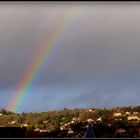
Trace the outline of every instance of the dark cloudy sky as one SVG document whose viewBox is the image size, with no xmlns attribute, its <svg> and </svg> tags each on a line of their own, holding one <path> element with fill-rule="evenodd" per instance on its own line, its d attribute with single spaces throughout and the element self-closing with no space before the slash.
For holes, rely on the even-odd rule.
<svg viewBox="0 0 140 140">
<path fill-rule="evenodd" d="M 66 107 L 70 108 L 79 107 L 109 107 L 118 106 L 139 105 L 140 97 L 140 17 L 140 3 L 126 2 L 107 2 L 71 3 L 66 2 L 60 3 L 54 2 L 18 3 L 8 3 L 1 2 L 0 5 L 0 108 L 5 108 L 10 98 L 12 98 L 16 92 L 16 88 L 22 77 L 22 74 L 34 57 L 37 51 L 40 47 L 41 38 L 47 38 L 51 33 L 53 29 L 66 11 L 71 5 L 80 7 L 79 13 L 74 20 L 61 39 L 57 47 L 52 51 L 48 62 L 44 67 L 40 76 L 34 84 L 28 94 L 28 98 L 24 102 L 20 111 L 28 112 L 29 111 L 44 111 L 63 108 Z"/>
</svg>

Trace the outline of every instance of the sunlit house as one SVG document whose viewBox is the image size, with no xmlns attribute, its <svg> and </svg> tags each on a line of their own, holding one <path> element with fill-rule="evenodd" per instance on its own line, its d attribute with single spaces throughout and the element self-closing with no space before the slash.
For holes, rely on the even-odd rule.
<svg viewBox="0 0 140 140">
<path fill-rule="evenodd" d="M 118 112 L 116 112 L 112 115 L 115 117 L 119 117 L 122 116 L 122 113 Z"/>
</svg>

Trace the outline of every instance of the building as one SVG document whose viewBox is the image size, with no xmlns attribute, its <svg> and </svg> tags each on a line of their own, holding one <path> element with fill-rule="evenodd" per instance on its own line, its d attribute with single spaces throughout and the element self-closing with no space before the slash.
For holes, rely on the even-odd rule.
<svg viewBox="0 0 140 140">
<path fill-rule="evenodd" d="M 102 121 L 102 117 L 100 117 L 95 121 L 101 122 Z"/>
<path fill-rule="evenodd" d="M 78 118 L 74 117 L 73 116 L 72 121 L 76 121 L 77 119 Z"/>
<path fill-rule="evenodd" d="M 73 130 L 69 129 L 67 133 L 69 134 L 73 134 L 75 132 Z"/>
<path fill-rule="evenodd" d="M 49 131 L 45 129 L 40 129 L 40 133 L 45 133 Z"/>
<path fill-rule="evenodd" d="M 24 127 L 27 127 L 29 125 L 27 124 L 23 124 Z"/>
<path fill-rule="evenodd" d="M 125 115 L 130 115 L 130 112 L 126 112 Z"/>
<path fill-rule="evenodd" d="M 65 128 L 64 126 L 60 126 L 60 130 L 62 131 L 66 129 Z"/>
<path fill-rule="evenodd" d="M 41 129 L 38 128 L 34 129 L 34 131 L 41 131 L 39 130 Z"/>
<path fill-rule="evenodd" d="M 138 112 L 133 112 L 134 115 L 138 115 Z"/>
<path fill-rule="evenodd" d="M 127 119 L 128 121 L 135 120 L 139 121 L 139 117 L 134 115 L 130 116 L 128 116 Z"/>
<path fill-rule="evenodd" d="M 87 120 L 88 124 L 89 123 L 94 121 L 90 118 L 88 119 Z"/>
<path fill-rule="evenodd" d="M 122 113 L 118 112 L 116 112 L 112 115 L 115 117 L 119 117 L 122 116 Z"/>
<path fill-rule="evenodd" d="M 134 125 L 138 125 L 139 123 L 139 117 L 134 115 L 130 116 L 128 116 L 127 119 L 128 126 L 129 124 Z"/>
</svg>

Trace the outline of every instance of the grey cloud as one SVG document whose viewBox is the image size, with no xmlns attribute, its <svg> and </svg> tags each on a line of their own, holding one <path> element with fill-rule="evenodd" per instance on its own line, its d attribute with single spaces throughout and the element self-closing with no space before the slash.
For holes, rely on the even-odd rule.
<svg viewBox="0 0 140 140">
<path fill-rule="evenodd" d="M 72 85 L 73 82 L 79 79 L 79 83 L 87 79 L 91 82 L 99 79 L 107 81 L 114 77 L 113 82 L 120 78 L 120 81 L 129 82 L 131 83 L 131 77 L 135 82 L 136 78 L 138 81 L 140 67 L 139 66 L 139 50 L 140 52 L 139 43 L 139 38 L 140 33 L 139 26 L 140 19 L 136 16 L 139 12 L 138 9 L 133 9 L 136 7 L 131 7 L 131 11 L 128 12 L 129 8 L 119 6 L 122 8 L 111 9 L 111 15 L 110 20 L 106 20 L 108 16 L 110 9 L 108 11 L 107 7 L 101 10 L 99 7 L 96 12 L 97 13 L 93 13 L 86 16 L 81 15 L 78 19 L 77 23 L 66 35 L 65 39 L 60 45 L 59 49 L 62 51 L 58 52 L 57 60 L 53 61 L 52 65 L 50 64 L 50 75 L 54 76 L 54 83 L 56 79 L 54 75 L 60 76 L 60 77 L 64 74 L 66 79 L 70 80 Z M 89 12 L 84 11 L 85 14 Z M 61 84 L 61 80 L 65 79 L 59 79 Z M 67 80 L 62 83 L 63 85 Z M 91 9 L 88 11 L 92 11 Z M 130 14 L 126 13 L 130 12 Z"/>
<path fill-rule="evenodd" d="M 76 95 L 72 102 L 74 105 L 78 98 L 81 105 L 86 105 L 88 101 L 91 106 L 93 101 L 96 105 L 100 105 L 104 101 L 106 106 L 108 106 L 115 103 L 111 99 L 113 98 L 121 104 L 120 97 L 124 98 L 128 95 L 127 100 L 123 101 L 127 104 L 130 103 L 134 103 L 134 100 L 139 98 L 138 92 L 139 90 L 140 74 L 140 46 L 139 48 L 140 40 L 139 38 L 140 34 L 140 27 L 139 29 L 140 21 L 140 5 L 132 3 L 117 4 L 113 3 L 95 3 L 91 4 L 77 4 L 80 8 L 75 19 L 69 25 L 60 37 L 53 50 L 50 52 L 49 57 L 44 64 L 43 68 L 37 80 L 34 84 L 35 87 L 45 86 L 54 87 L 52 88 L 58 87 L 66 90 L 69 89 L 75 89 L 76 87 L 87 88 L 87 86 L 90 90 L 94 87 L 99 90 L 83 94 L 81 89 L 81 95 Z M 56 26 L 60 23 L 60 19 L 64 16 L 66 11 L 72 5 L 63 4 L 61 5 L 57 4 L 42 3 L 30 5 L 24 4 L 0 4 L 0 83 L 0 88 L 3 89 L 15 88 L 17 84 L 21 79 L 22 74 L 30 64 L 30 61 L 34 59 L 36 53 L 40 50 L 41 42 L 49 37 Z M 132 92 L 125 93 L 128 89 Z M 98 103 L 95 101 L 99 99 Z M 109 90 L 109 93 L 105 90 Z"/>
<path fill-rule="evenodd" d="M 139 65 L 139 40 L 138 36 L 140 35 L 139 24 L 140 20 L 138 17 L 139 12 L 138 8 L 140 7 L 133 5 L 118 5 L 112 4 L 106 5 L 100 4 L 91 5 L 81 6 L 81 9 L 77 18 L 65 33 L 64 38 L 58 45 L 59 52 L 57 48 L 53 53 L 56 53 L 55 60 L 52 58 L 48 68 L 48 64 L 46 64 L 47 74 L 46 78 L 42 75 L 45 79 L 44 84 L 47 78 L 48 83 L 52 81 L 57 84 L 59 80 L 60 85 L 62 80 L 62 85 L 68 84 L 69 85 L 75 84 L 76 81 L 80 83 L 85 80 L 85 81 L 94 83 L 95 79 L 104 79 L 116 75 L 117 79 L 119 74 L 120 78 L 125 75 L 129 77 L 135 73 L 139 73 L 140 68 Z M 7 10 L 6 15 L 2 12 L 1 15 L 3 18 L 1 25 L 3 36 L 0 41 L 4 42 L 1 46 L 1 62 L 0 62 L 2 69 L 6 70 L 5 72 L 8 77 L 13 76 L 8 80 L 12 79 L 13 83 L 15 78 L 17 77 L 19 78 L 21 74 L 23 69 L 27 67 L 27 63 L 33 58 L 37 48 L 40 45 L 34 40 L 39 40 L 43 35 L 47 37 L 51 33 L 52 29 L 59 19 L 64 13 L 67 7 L 66 5 L 60 6 L 54 5 L 43 7 L 41 11 L 38 7 L 42 7 L 36 5 L 31 7 L 26 5 L 22 6 L 16 5 L 12 7 L 8 6 L 5 10 L 3 7 L 2 11 Z M 7 76 L 1 75 L 5 78 Z M 20 8 L 20 12 L 16 12 L 19 10 Z"/>
<path fill-rule="evenodd" d="M 127 91 L 127 92 L 123 89 L 113 89 L 112 87 L 108 87 L 108 89 L 96 89 L 90 92 L 84 93 L 79 96 L 74 97 L 76 98 L 71 98 L 69 102 L 65 103 L 65 106 L 72 107 L 70 108 L 77 107 L 98 107 L 102 108 L 106 107 L 108 108 L 118 106 L 122 106 L 139 105 L 139 100 L 140 96 L 138 91 L 137 93 L 134 89 L 132 92 Z"/>
</svg>

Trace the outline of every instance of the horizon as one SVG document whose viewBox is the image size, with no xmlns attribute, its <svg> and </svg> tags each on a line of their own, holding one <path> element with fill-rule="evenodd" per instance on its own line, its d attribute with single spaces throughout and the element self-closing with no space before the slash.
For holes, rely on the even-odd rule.
<svg viewBox="0 0 140 140">
<path fill-rule="evenodd" d="M 63 108 L 86 108 L 90 106 L 94 106 L 98 108 L 109 108 L 115 106 L 139 106 L 140 93 L 140 89 L 139 85 L 140 81 L 140 46 L 139 48 L 140 40 L 139 38 L 140 34 L 140 16 L 140 3 L 133 2 L 129 3 L 120 2 L 114 3 L 110 2 L 106 3 L 102 2 L 88 2 L 87 4 L 78 2 L 64 3 L 57 4 L 59 3 L 42 2 L 42 3 L 31 2 L 18 3 L 2 2 L 0 5 L 0 67 L 0 108 L 4 108 L 18 113 L 27 112 L 35 112 L 47 110 L 55 110 Z"/>
<path fill-rule="evenodd" d="M 93 109 L 97 110 L 95 109 L 99 110 L 97 109 L 101 110 L 105 110 L 103 109 L 107 110 L 119 108 L 124 108 L 135 107 L 133 108 L 138 107 L 140 106 L 140 105 L 135 106 L 131 105 L 127 106 L 119 106 L 105 107 L 99 107 L 101 108 L 97 107 L 92 107 L 94 106 L 89 107 L 85 107 L 81 108 L 83 107 L 79 108 L 81 107 L 66 108 L 66 107 L 58 109 L 50 110 L 45 110 L 47 111 L 43 110 L 45 111 L 30 112 L 24 112 L 26 111 L 21 112 L 17 113 L 19 112 L 13 112 L 9 110 L 7 110 L 3 108 L 0 109 L 0 110 L 4 109 L 6 111 L 11 112 L 16 114 L 20 114 L 24 113 L 28 114 L 29 113 L 44 113 L 56 111 L 61 111 L 65 109 L 71 110 L 80 109 L 86 110 L 87 109 Z"/>
</svg>

